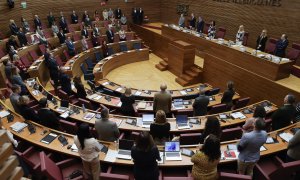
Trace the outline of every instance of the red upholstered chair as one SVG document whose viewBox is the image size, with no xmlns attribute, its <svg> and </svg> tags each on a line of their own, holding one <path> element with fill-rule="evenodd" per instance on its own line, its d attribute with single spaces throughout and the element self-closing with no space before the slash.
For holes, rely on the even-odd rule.
<svg viewBox="0 0 300 180">
<path fill-rule="evenodd" d="M 79 34 L 78 33 L 74 33 L 76 34 L 73 34 L 73 40 L 75 41 L 79 41 L 81 39 Z"/>
<path fill-rule="evenodd" d="M 220 172 L 219 175 L 219 179 L 222 180 L 251 180 L 252 178 L 251 176 L 238 174 L 230 173 Z"/>
<path fill-rule="evenodd" d="M 52 37 L 52 33 L 47 30 L 44 30 L 43 32 L 45 36 L 47 39 L 51 37 Z"/>
<path fill-rule="evenodd" d="M 134 34 L 132 33 L 126 33 L 126 39 L 127 41 L 132 40 L 134 40 Z"/>
<path fill-rule="evenodd" d="M 268 53 L 273 54 L 275 50 L 277 41 L 279 40 L 274 38 L 269 38 L 269 39 L 266 45 L 265 52 Z"/>
<path fill-rule="evenodd" d="M 224 39 L 226 33 L 226 29 L 223 27 L 219 27 L 217 33 L 216 34 L 216 38 L 220 38 Z"/>
<path fill-rule="evenodd" d="M 65 50 L 63 50 L 63 55 L 64 53 L 65 58 L 67 61 L 71 58 L 67 51 Z"/>
<path fill-rule="evenodd" d="M 34 171 L 39 171 L 40 169 L 40 160 L 39 153 L 41 152 L 34 150 L 36 149 L 32 146 L 31 146 L 25 150 L 26 151 L 21 152 L 17 150 L 15 150 L 15 152 L 19 157 L 23 159 L 26 164 L 30 167 L 30 170 L 36 172 Z"/>
<path fill-rule="evenodd" d="M 210 23 L 205 23 L 203 32 L 204 34 L 208 34 L 208 30 L 210 26 Z"/>
<path fill-rule="evenodd" d="M 227 105 L 225 104 L 218 104 L 220 105 L 216 105 L 212 106 L 210 112 L 209 110 L 209 114 L 214 114 L 221 113 L 227 111 Z"/>
<path fill-rule="evenodd" d="M 34 61 L 38 59 L 39 57 L 36 52 L 37 51 L 32 50 L 30 51 L 29 52 L 30 57 L 31 56 Z"/>
<path fill-rule="evenodd" d="M 74 95 L 70 95 L 63 91 L 64 90 L 59 89 L 58 91 L 58 95 L 60 99 L 68 100 L 71 104 L 75 105 L 79 102 L 78 99 L 76 99 Z"/>
<path fill-rule="evenodd" d="M 60 119 L 59 122 L 60 120 L 60 124 L 61 128 L 65 131 L 64 132 L 71 134 L 75 134 L 76 133 L 78 128 L 75 122 L 71 122 L 64 120 Z"/>
<path fill-rule="evenodd" d="M 249 37 L 249 33 L 247 32 L 245 32 L 242 45 L 247 46 L 248 39 Z"/>
<path fill-rule="evenodd" d="M 40 158 L 41 170 L 44 175 L 46 175 L 49 180 L 61 180 L 65 179 L 71 175 L 74 172 L 78 170 L 82 171 L 83 167 L 81 162 L 75 159 L 69 159 L 56 163 L 46 156 L 44 152 L 41 152 L 40 154 Z M 73 179 L 73 180 L 78 179 L 83 179 L 83 176 L 79 176 L 79 177 Z"/>
<path fill-rule="evenodd" d="M 121 25 L 121 27 L 126 33 L 128 30 L 128 26 L 126 25 Z"/>
<path fill-rule="evenodd" d="M 65 61 L 64 63 L 58 54 L 56 57 L 55 55 L 55 59 L 59 66 L 64 66 L 65 65 Z"/>
<path fill-rule="evenodd" d="M 79 102 L 78 104 L 80 104 L 82 106 L 83 103 L 84 105 L 87 109 L 94 110 L 99 112 L 101 109 L 102 108 L 95 108 L 89 100 L 81 99 L 83 98 L 78 98 Z"/>
<path fill-rule="evenodd" d="M 75 31 L 74 27 L 71 25 L 69 27 L 69 32 L 71 33 Z"/>
<path fill-rule="evenodd" d="M 101 180 L 129 180 L 130 178 L 130 176 L 126 175 L 112 173 L 112 166 L 110 166 L 107 171 L 108 172 L 103 173 L 105 172 L 101 172 L 100 177 Z"/>
<path fill-rule="evenodd" d="M 40 50 L 43 55 L 46 51 L 46 46 L 44 44 L 40 44 L 39 47 Z"/>
<path fill-rule="evenodd" d="M 91 40 L 87 40 L 88 49 L 89 49 L 93 48 L 93 44 Z"/>
<path fill-rule="evenodd" d="M 0 49 L 0 58 L 4 57 L 5 55 L 5 53 L 1 47 Z"/>
<path fill-rule="evenodd" d="M 103 26 L 107 29 L 108 29 L 109 23 L 109 21 L 103 21 Z"/>
<path fill-rule="evenodd" d="M 202 138 L 202 134 L 200 133 L 188 133 L 184 134 L 180 134 L 180 138 L 179 140 L 181 145 L 192 145 L 199 144 Z"/>
<path fill-rule="evenodd" d="M 249 104 L 250 98 L 251 97 L 245 97 L 247 98 L 238 99 L 235 104 L 233 108 L 233 109 L 237 109 L 242 108 L 246 106 L 247 106 L 248 102 Z"/>
<path fill-rule="evenodd" d="M 220 88 L 214 88 L 210 90 L 207 90 L 205 93 L 205 95 L 210 96 L 218 94 L 220 92 Z"/>
<path fill-rule="evenodd" d="M 287 55 L 287 59 L 288 58 L 292 60 L 297 60 L 300 56 L 300 44 L 293 43 L 292 46 L 292 48 L 288 51 Z"/>
<path fill-rule="evenodd" d="M 25 56 L 20 57 L 20 59 L 23 65 L 27 68 L 29 68 L 31 65 L 32 64 L 29 60 L 27 56 L 28 55 L 23 55 Z"/>
<path fill-rule="evenodd" d="M 221 138 L 221 142 L 226 141 L 228 141 L 236 139 L 240 139 L 242 136 L 243 132 L 241 127 L 234 127 L 236 128 L 231 128 L 222 130 L 222 134 L 220 140 Z"/>
<path fill-rule="evenodd" d="M 291 74 L 299 78 L 300 78 L 300 67 L 296 66 L 298 67 L 294 66 L 293 65 Z"/>
</svg>

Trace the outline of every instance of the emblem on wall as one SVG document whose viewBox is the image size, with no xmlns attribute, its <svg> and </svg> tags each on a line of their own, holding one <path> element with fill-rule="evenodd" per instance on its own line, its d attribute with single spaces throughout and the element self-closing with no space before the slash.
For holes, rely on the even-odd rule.
<svg viewBox="0 0 300 180">
<path fill-rule="evenodd" d="M 178 7 L 176 8 L 177 10 L 177 14 L 184 14 L 185 17 L 188 13 L 189 7 L 189 5 L 181 4 L 180 4 L 176 6 Z"/>
</svg>

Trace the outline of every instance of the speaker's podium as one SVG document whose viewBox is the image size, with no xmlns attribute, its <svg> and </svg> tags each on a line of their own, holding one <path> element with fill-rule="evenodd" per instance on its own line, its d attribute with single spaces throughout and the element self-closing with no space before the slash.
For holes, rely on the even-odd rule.
<svg viewBox="0 0 300 180">
<path fill-rule="evenodd" d="M 174 41 L 168 44 L 168 58 L 156 65 L 157 68 L 163 71 L 164 70 L 168 70 L 172 73 L 178 77 L 174 80 L 178 83 L 183 86 L 187 86 L 193 84 L 195 84 L 201 82 L 201 79 L 202 71 L 200 67 L 194 64 L 195 58 L 195 46 L 180 40 L 176 41 Z"/>
</svg>

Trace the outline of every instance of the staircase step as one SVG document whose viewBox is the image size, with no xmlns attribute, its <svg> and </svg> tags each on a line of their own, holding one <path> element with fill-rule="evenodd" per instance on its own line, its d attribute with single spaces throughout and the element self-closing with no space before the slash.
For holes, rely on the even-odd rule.
<svg viewBox="0 0 300 180">
<path fill-rule="evenodd" d="M 160 61 L 159 63 L 164 66 L 168 66 L 168 63 L 165 61 Z"/>
<path fill-rule="evenodd" d="M 179 77 L 178 76 L 175 80 L 176 82 L 182 86 L 186 86 L 190 83 L 188 82 L 183 79 Z"/>
<path fill-rule="evenodd" d="M 163 71 L 167 70 L 167 66 L 164 66 L 160 64 L 156 64 L 155 67 L 161 71 Z"/>
<path fill-rule="evenodd" d="M 196 66 L 192 66 L 190 69 L 190 70 L 195 72 L 200 73 L 202 72 L 202 69 L 200 67 Z"/>
<path fill-rule="evenodd" d="M 189 75 L 193 77 L 194 78 L 198 76 L 200 74 L 196 72 L 191 70 L 186 70 L 184 73 Z"/>
<path fill-rule="evenodd" d="M 292 67 L 292 69 L 291 74 L 299 78 L 300 78 L 300 67 L 295 65 Z"/>
<path fill-rule="evenodd" d="M 192 81 L 193 79 L 193 77 L 187 74 L 183 74 L 179 77 L 181 78 L 188 82 Z"/>
</svg>

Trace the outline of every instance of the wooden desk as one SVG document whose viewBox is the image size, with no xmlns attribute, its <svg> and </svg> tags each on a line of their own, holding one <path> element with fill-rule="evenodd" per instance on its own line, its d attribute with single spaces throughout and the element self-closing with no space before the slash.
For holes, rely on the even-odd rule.
<svg viewBox="0 0 300 180">
<path fill-rule="evenodd" d="M 262 76 L 274 81 L 289 77 L 290 73 L 293 63 L 293 61 L 282 61 L 278 63 L 258 57 L 259 56 L 266 55 L 266 53 L 262 52 L 257 53 L 257 55 L 253 55 L 252 53 L 254 49 L 248 47 L 244 47 L 246 52 L 242 52 L 240 46 L 228 46 L 228 41 L 224 41 L 224 42 L 216 40 L 211 40 L 202 37 L 198 37 L 194 34 L 188 32 L 184 32 L 180 30 L 177 30 L 167 26 L 162 26 L 162 35 L 164 36 L 171 37 L 185 41 L 192 44 L 196 46 L 196 49 L 203 53 L 208 53 L 239 66 Z"/>
<path fill-rule="evenodd" d="M 23 118 L 16 114 L 12 111 L 14 117 L 14 121 L 9 123 L 6 117 L 1 119 L 2 123 L 5 128 L 9 130 L 17 137 L 36 146 L 38 146 L 46 150 L 54 151 L 60 153 L 78 158 L 79 154 L 68 149 L 67 150 L 67 146 L 62 146 L 57 138 L 48 145 L 39 141 L 50 132 L 53 132 L 57 134 L 64 134 L 70 144 L 74 144 L 73 135 L 68 134 L 60 132 L 29 121 L 28 122 L 32 123 L 36 127 L 36 131 L 34 134 L 30 134 L 27 128 L 25 128 L 20 132 L 18 133 L 10 129 L 10 126 L 16 122 L 24 122 Z M 280 138 L 278 138 L 278 143 L 274 144 L 263 144 L 268 150 L 261 152 L 262 156 L 268 155 L 287 149 L 287 143 Z M 192 166 L 191 158 L 186 156 L 182 155 L 182 161 L 166 161 L 165 160 L 163 164 L 159 164 L 160 167 L 173 167 Z M 300 127 L 300 123 L 297 123 L 284 128 L 277 131 L 271 132 L 268 134 L 273 137 L 277 132 L 290 132 L 290 129 L 294 127 Z M 116 162 L 106 162 L 111 163 L 123 165 L 133 165 L 132 160 L 126 160 L 116 159 Z M 221 145 L 221 151 L 227 150 L 227 144 L 236 144 L 239 140 L 234 141 L 222 142 Z M 99 142 L 106 146 L 111 150 L 115 150 L 115 146 L 114 143 L 110 143 L 101 141 Z M 197 144 L 190 146 L 181 146 L 182 149 L 184 147 L 194 151 L 198 150 Z M 221 164 L 232 162 L 236 162 L 236 160 L 229 160 L 221 159 L 220 165 Z M 99 155 L 100 160 L 105 162 L 105 157 L 106 155 L 102 152 L 100 152 Z M 4 109 L 8 110 L 8 107 L 0 100 L 2 106 L 4 106 Z M 42 136 L 42 132 L 46 130 L 49 132 Z M 158 146 L 160 151 L 164 147 Z"/>
</svg>

